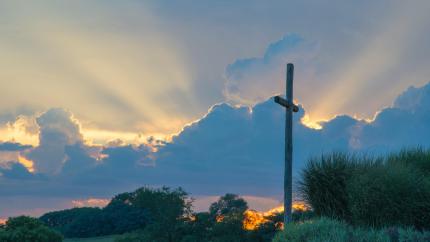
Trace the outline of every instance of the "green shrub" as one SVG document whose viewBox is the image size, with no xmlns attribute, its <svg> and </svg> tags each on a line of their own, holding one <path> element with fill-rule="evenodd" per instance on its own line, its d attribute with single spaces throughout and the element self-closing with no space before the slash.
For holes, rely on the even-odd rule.
<svg viewBox="0 0 430 242">
<path fill-rule="evenodd" d="M 390 226 L 412 226 L 419 229 L 430 229 L 430 150 L 415 148 L 394 153 L 385 157 L 375 158 L 335 153 L 324 155 L 320 158 L 314 158 L 309 161 L 302 174 L 302 178 L 299 184 L 299 191 L 304 199 L 313 209 L 316 215 L 340 219 L 351 224 L 367 226 L 373 226 L 379 228 Z"/>
<path fill-rule="evenodd" d="M 3 242 L 61 242 L 63 239 L 61 235 L 57 232 L 48 228 L 42 223 L 37 219 L 24 216 L 19 217 L 11 218 L 7 221 L 5 227 L 0 229 L 0 241 Z"/>
<path fill-rule="evenodd" d="M 319 158 L 314 158 L 309 161 L 302 173 L 302 178 L 299 184 L 299 191 L 303 199 L 310 205 L 317 216 L 322 216 L 341 219 L 349 221 L 351 215 L 348 207 L 347 182 L 355 173 L 363 172 L 372 167 L 380 165 L 381 161 L 377 159 L 353 156 L 342 153 L 332 153 L 328 155 L 324 155 Z"/>
<path fill-rule="evenodd" d="M 409 149 L 404 149 L 397 153 L 393 153 L 387 156 L 386 161 L 388 165 L 395 164 L 399 164 L 404 165 L 411 166 L 416 168 L 422 172 L 427 176 L 429 176 L 430 174 L 430 151 L 428 148 L 427 150 L 422 148 L 413 148 Z"/>
<path fill-rule="evenodd" d="M 378 227 L 378 228 L 390 226 L 414 226 L 418 228 L 429 228 L 430 224 L 430 183 L 428 179 L 414 168 L 397 163 L 373 168 L 362 174 L 352 176 L 347 185 L 348 201 L 352 223 L 358 225 Z"/>
<path fill-rule="evenodd" d="M 407 229 L 399 229 L 398 236 L 399 234 L 399 242 L 426 242 L 430 241 L 430 232 L 426 231 L 424 232 L 420 232 L 409 228 Z"/>
<path fill-rule="evenodd" d="M 314 211 L 310 210 L 304 210 L 306 211 L 301 210 L 297 210 L 292 212 L 292 220 L 295 222 L 301 222 L 309 220 L 316 217 Z M 283 220 L 283 213 L 279 213 L 281 214 L 277 216 L 280 216 Z M 278 220 L 281 221 L 283 221 L 282 220 Z"/>
<path fill-rule="evenodd" d="M 273 241 L 274 242 L 321 242 L 325 241 L 336 242 L 343 242 L 347 241 L 352 242 L 390 242 L 389 237 L 382 231 L 368 230 L 357 228 L 359 229 L 354 229 L 346 224 L 338 221 L 325 218 L 319 219 L 302 223 L 292 223 L 286 226 L 283 232 L 277 234 Z"/>
<path fill-rule="evenodd" d="M 273 242 L 282 242 L 287 241 L 291 242 L 314 241 L 323 241 L 317 239 L 323 239 L 327 241 L 341 241 L 348 236 L 347 227 L 345 224 L 333 220 L 325 219 L 319 219 L 321 220 L 309 221 L 302 223 L 292 223 L 284 227 L 284 231 L 280 233 L 274 238 Z"/>
</svg>

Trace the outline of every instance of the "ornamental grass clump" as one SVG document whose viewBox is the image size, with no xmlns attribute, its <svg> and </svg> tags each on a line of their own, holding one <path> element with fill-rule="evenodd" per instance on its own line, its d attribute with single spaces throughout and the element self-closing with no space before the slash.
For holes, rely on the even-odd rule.
<svg viewBox="0 0 430 242">
<path fill-rule="evenodd" d="M 410 227 L 421 230 L 430 230 L 430 151 L 418 148 L 414 149 L 404 150 L 397 153 L 390 154 L 384 157 L 371 157 L 334 153 L 311 159 L 303 171 L 301 180 L 299 184 L 299 190 L 303 198 L 311 207 L 316 215 L 338 219 L 356 226 L 367 226 L 375 228 L 381 228 L 393 226 Z"/>
<path fill-rule="evenodd" d="M 348 204 L 351 217 L 351 222 L 356 225 L 369 226 L 379 228 L 390 226 L 412 226 L 419 229 L 430 229 L 430 180 L 415 168 L 408 165 L 397 163 L 369 169 L 366 173 L 358 175 L 352 176 L 347 183 Z"/>
<path fill-rule="evenodd" d="M 347 184 L 349 179 L 356 174 L 362 173 L 370 169 L 381 165 L 381 160 L 369 157 L 350 155 L 343 153 L 333 153 L 321 156 L 320 158 L 314 158 L 310 159 L 302 173 L 302 178 L 299 182 L 299 191 L 303 200 L 307 202 L 312 208 L 314 212 L 317 216 L 322 216 L 349 221 L 351 216 L 348 203 Z"/>
</svg>

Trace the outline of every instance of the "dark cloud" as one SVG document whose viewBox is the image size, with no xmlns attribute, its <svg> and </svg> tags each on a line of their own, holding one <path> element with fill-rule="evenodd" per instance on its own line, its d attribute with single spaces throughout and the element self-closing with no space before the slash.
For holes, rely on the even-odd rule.
<svg viewBox="0 0 430 242">
<path fill-rule="evenodd" d="M 228 104 L 218 104 L 212 107 L 206 116 L 188 126 L 170 142 L 164 143 L 150 142 L 157 145 L 158 151 L 154 152 L 149 145 L 134 146 L 121 144 L 107 147 L 92 147 L 82 144 L 78 126 L 70 120 L 70 114 L 60 110 L 48 111 L 45 117 L 37 120 L 41 126 L 41 148 L 37 147 L 32 150 L 42 149 L 50 164 L 58 168 L 59 172 L 54 174 L 47 170 L 35 175 L 28 172 L 21 164 L 11 163 L 0 170 L 0 196 L 6 197 L 23 195 L 34 196 L 61 197 L 65 199 L 72 199 L 92 196 L 109 197 L 117 193 L 144 185 L 161 186 L 182 186 L 194 195 L 210 195 L 231 192 L 250 195 L 280 197 L 282 193 L 284 145 L 284 109 L 269 99 L 250 108 L 233 106 Z M 430 147 L 429 133 L 430 113 L 430 84 L 421 87 L 409 89 L 398 97 L 392 107 L 381 110 L 371 122 L 358 120 L 346 115 L 342 115 L 321 124 L 322 129 L 318 130 L 304 126 L 299 120 L 306 114 L 302 107 L 294 116 L 294 180 L 310 156 L 318 156 L 325 152 L 336 151 L 360 152 L 378 154 L 410 146 Z M 99 154 L 97 160 L 94 154 Z"/>
<path fill-rule="evenodd" d="M 244 107 L 235 107 L 225 104 L 220 104 L 213 107 L 207 116 L 188 127 L 157 153 L 157 168 L 165 173 L 163 181 L 173 184 L 180 184 L 191 187 L 196 193 L 226 192 L 224 191 L 265 195 L 272 195 L 281 194 L 282 183 L 284 132 L 284 110 L 270 99 L 255 106 L 251 109 Z M 328 122 L 321 123 L 323 129 L 317 130 L 306 127 L 299 120 L 305 115 L 303 110 L 295 115 L 294 136 L 294 165 L 296 177 L 308 159 L 312 156 L 317 156 L 324 152 L 337 151 L 345 151 L 378 154 L 407 147 L 421 146 L 430 147 L 428 136 L 430 132 L 430 112 L 428 108 L 430 104 L 430 83 L 420 88 L 410 88 L 397 99 L 393 107 L 384 109 L 376 116 L 374 121 L 370 122 L 355 119 L 346 115 L 338 116 Z"/>
<path fill-rule="evenodd" d="M 1 176 L 5 179 L 9 179 L 26 180 L 31 179 L 33 178 L 33 174 L 28 171 L 22 164 L 15 162 L 8 162 L 8 164 L 6 164 L 6 167 L 0 167 L 0 172 Z"/>
<path fill-rule="evenodd" d="M 81 143 L 76 143 L 73 145 L 68 145 L 64 147 L 64 153 L 66 157 L 64 164 L 62 168 L 62 173 L 66 176 L 81 175 L 85 172 L 94 168 L 97 164 L 97 160 L 92 157 L 89 153 L 89 147 L 87 147 Z"/>
<path fill-rule="evenodd" d="M 0 143 L 0 151 L 21 151 L 26 150 L 32 148 L 32 146 L 28 145 L 23 145 L 18 143 L 8 142 L 2 142 L 4 143 Z"/>
</svg>

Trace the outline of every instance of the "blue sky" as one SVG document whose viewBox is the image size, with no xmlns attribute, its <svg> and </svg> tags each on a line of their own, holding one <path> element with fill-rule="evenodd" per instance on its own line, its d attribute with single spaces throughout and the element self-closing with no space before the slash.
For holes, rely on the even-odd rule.
<svg viewBox="0 0 430 242">
<path fill-rule="evenodd" d="M 295 163 L 296 175 L 309 157 L 334 150 L 379 154 L 409 146 L 429 146 L 430 94 L 429 76 L 430 50 L 426 45 L 430 40 L 430 4 L 423 1 L 331 1 L 329 5 L 323 1 L 302 1 L 60 1 L 54 2 L 1 1 L 0 6 L 0 91 L 0 218 L 25 213 L 36 215 L 48 210 L 68 207 L 90 201 L 100 202 L 119 192 L 127 191 L 145 184 L 155 186 L 181 186 L 203 200 L 231 191 L 248 196 L 260 207 L 276 205 L 281 196 L 283 112 L 270 98 L 284 91 L 285 63 L 292 62 L 296 64 L 295 97 L 302 110 L 295 117 Z"/>
</svg>

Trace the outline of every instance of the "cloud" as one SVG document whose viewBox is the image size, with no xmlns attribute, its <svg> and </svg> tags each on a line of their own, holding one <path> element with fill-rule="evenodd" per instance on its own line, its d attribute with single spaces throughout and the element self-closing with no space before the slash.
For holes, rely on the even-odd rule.
<svg viewBox="0 0 430 242">
<path fill-rule="evenodd" d="M 2 142 L 4 143 L 0 143 L 0 151 L 21 151 L 26 150 L 32 148 L 32 146 L 28 145 L 23 145 L 18 143 L 6 142 Z"/>
<path fill-rule="evenodd" d="M 8 167 L 0 167 L 0 175 L 5 179 L 11 179 L 24 180 L 31 179 L 33 178 L 33 174 L 29 172 L 25 166 L 20 163 L 14 162 L 9 162 L 5 165 Z"/>
<path fill-rule="evenodd" d="M 5 34 L 0 46 L 0 50 L 3 54 L 0 63 L 3 67 L 0 74 L 0 88 L 4 91 L 0 99 L 0 124 L 2 120 L 10 121 L 11 116 L 26 112 L 10 112 L 21 107 L 41 112 L 52 107 L 52 103 L 71 110 L 92 129 L 127 132 L 135 132 L 143 130 L 147 133 L 168 133 L 177 131 L 190 117 L 179 104 L 193 103 L 191 88 L 191 75 L 183 53 L 168 30 L 162 32 L 159 18 L 151 12 L 151 4 L 138 2 L 114 3 L 75 1 L 77 2 L 56 4 L 7 2 L 0 3 L 0 21 Z M 173 112 L 177 123 L 163 122 L 159 120 L 170 120 Z"/>
<path fill-rule="evenodd" d="M 72 145 L 83 142 L 83 138 L 78 125 L 77 122 L 72 119 L 72 114 L 64 109 L 59 108 L 55 108 L 49 110 L 41 115 L 36 120 L 40 128 L 39 141 L 39 146 L 29 152 L 27 156 L 34 161 L 36 171 L 40 173 L 54 174 L 60 172 L 61 169 L 66 159 L 65 148 L 68 145 Z"/>
<path fill-rule="evenodd" d="M 37 119 L 40 126 L 40 147 L 31 148 L 44 155 L 35 158 L 37 174 L 31 174 L 21 164 L 14 162 L 7 162 L 0 171 L 0 197 L 17 197 L 21 196 L 59 198 L 63 201 L 84 200 L 89 197 L 108 198 L 117 193 L 132 190 L 143 185 L 158 186 L 181 186 L 194 195 L 209 197 L 230 192 L 257 197 L 270 197 L 274 202 L 281 199 L 283 179 L 284 139 L 284 110 L 270 98 L 251 107 L 238 106 L 222 103 L 213 106 L 204 117 L 187 126 L 168 143 L 151 141 L 151 144 L 127 145 L 121 142 L 114 142 L 109 146 L 91 146 L 83 142 L 77 122 L 70 113 L 61 109 L 49 110 Z M 424 86 L 409 88 L 394 101 L 393 105 L 380 111 L 372 121 L 359 120 L 347 115 L 340 115 L 331 120 L 321 123 L 321 130 L 313 129 L 303 125 L 300 120 L 307 114 L 301 105 L 299 113 L 294 114 L 294 180 L 297 181 L 298 175 L 309 157 L 332 151 L 368 152 L 372 154 L 381 154 L 407 146 L 415 146 L 430 147 L 430 141 L 427 136 L 430 132 L 428 124 L 430 120 L 430 83 Z M 55 169 L 40 169 L 43 156 Z M 36 204 L 25 204 L 26 208 L 41 206 Z M 0 217 L 8 215 L 3 212 Z"/>
<path fill-rule="evenodd" d="M 414 113 L 419 112 L 427 112 L 430 110 L 430 106 L 426 104 L 430 103 L 430 84 L 428 84 L 419 88 L 411 86 L 404 92 L 399 96 L 398 96 L 394 102 L 394 107 L 405 111 Z"/>
<path fill-rule="evenodd" d="M 395 150 L 405 146 L 414 147 L 420 146 L 429 147 L 430 143 L 428 136 L 430 132 L 430 105 L 430 82 L 422 87 L 410 87 L 396 99 L 392 107 L 384 109 L 378 113 L 373 122 L 363 127 L 361 131 L 361 142 L 365 148 L 374 149 L 375 152 L 387 150 Z"/>
<path fill-rule="evenodd" d="M 96 198 L 90 198 L 86 199 L 78 200 L 73 200 L 72 203 L 74 207 L 103 207 L 107 205 L 110 201 L 110 199 Z"/>
<path fill-rule="evenodd" d="M 131 1 L 123 4 L 110 1 L 75 1 L 68 3 L 52 3 L 8 1 L 0 4 L 0 19 L 4 32 L 0 50 L 3 54 L 0 60 L 0 88 L 4 91 L 0 99 L 0 123 L 10 122 L 17 116 L 47 110 L 54 104 L 72 111 L 89 130 L 123 133 L 143 132 L 147 135 L 175 133 L 179 131 L 183 125 L 199 117 L 214 103 L 224 101 L 223 92 L 232 100 L 253 103 L 262 101 L 273 93 L 283 90 L 283 63 L 278 62 L 283 58 L 296 60 L 291 55 L 311 55 L 312 63 L 297 62 L 296 95 L 307 109 L 312 120 L 329 119 L 337 113 L 368 117 L 390 103 L 398 92 L 411 84 L 422 85 L 429 74 L 429 49 L 424 47 L 429 41 L 429 3 L 413 0 L 413 4 L 400 1 L 393 2 L 365 0 L 352 3 L 338 0 L 328 5 L 320 1 L 275 1 L 267 4 L 257 0 L 227 2 L 205 2 L 183 1 L 176 3 L 160 1 Z M 297 34 L 302 40 L 299 44 L 282 39 L 286 32 Z M 307 43 L 319 45 L 318 51 L 301 50 Z M 225 73 L 227 86 L 221 76 L 229 63 L 235 67 Z M 275 39 L 290 46 L 275 46 L 270 44 Z M 254 64 L 246 67 L 240 65 L 250 62 Z"/>
<path fill-rule="evenodd" d="M 66 176 L 71 176 L 75 175 L 79 176 L 95 167 L 97 164 L 97 159 L 91 156 L 90 152 L 92 147 L 88 147 L 81 143 L 78 142 L 72 145 L 64 145 L 64 153 L 65 157 L 64 164 L 61 169 L 61 173 Z M 99 151 L 94 151 L 97 152 Z"/>
<path fill-rule="evenodd" d="M 27 145 L 38 146 L 38 138 L 39 126 L 38 126 L 35 118 L 36 114 L 32 113 L 27 115 L 19 115 L 15 116 L 2 125 L 0 121 L 0 140 L 4 142 L 13 143 L 19 143 Z"/>
<path fill-rule="evenodd" d="M 234 63 L 227 66 L 225 75 L 226 79 L 224 92 L 227 99 L 244 104 L 254 104 L 262 101 L 268 97 L 276 94 L 284 89 L 285 77 L 285 67 L 286 63 L 294 63 L 299 67 L 298 76 L 304 80 L 309 80 L 312 75 L 312 69 L 315 66 L 314 59 L 318 52 L 318 44 L 313 42 L 307 41 L 296 34 L 287 34 L 280 40 L 269 45 L 262 57 L 236 60 Z"/>
</svg>

